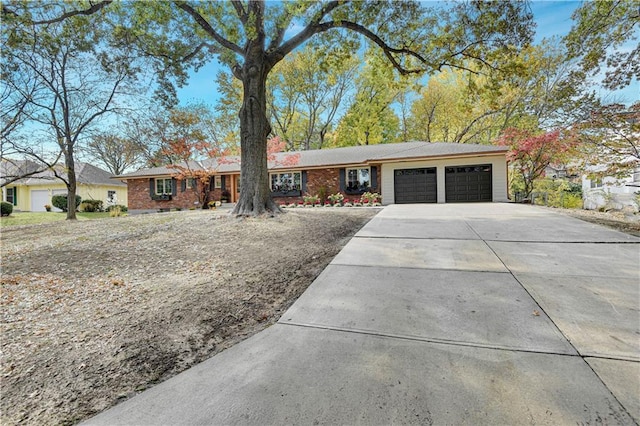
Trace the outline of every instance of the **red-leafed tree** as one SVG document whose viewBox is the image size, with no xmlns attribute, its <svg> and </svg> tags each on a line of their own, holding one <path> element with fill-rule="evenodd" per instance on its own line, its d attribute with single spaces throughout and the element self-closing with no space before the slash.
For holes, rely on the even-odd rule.
<svg viewBox="0 0 640 426">
<path fill-rule="evenodd" d="M 174 170 L 173 177 L 180 181 L 184 181 L 185 189 L 191 189 L 197 196 L 199 205 L 204 206 L 208 199 L 210 194 L 210 188 L 209 181 L 210 177 L 214 175 L 218 166 L 233 161 L 227 158 L 227 152 L 223 149 L 211 143 L 203 141 L 190 141 L 186 138 L 181 138 L 171 141 L 165 141 L 165 146 L 162 150 L 162 155 L 177 160 L 172 164 L 166 166 Z"/>
<path fill-rule="evenodd" d="M 272 166 L 281 166 L 285 167 L 290 166 L 294 166 L 299 163 L 300 153 L 286 154 L 279 156 L 277 154 L 285 151 L 287 146 L 286 141 L 278 136 L 276 136 L 267 140 L 267 160 Z"/>
<path fill-rule="evenodd" d="M 570 153 L 577 145 L 578 140 L 572 132 L 557 130 L 537 134 L 528 130 L 510 128 L 505 130 L 496 142 L 497 145 L 510 147 L 507 158 L 511 165 L 513 172 L 510 178 L 520 180 L 523 185 L 523 190 L 525 198 L 529 197 L 532 191 L 535 180 L 544 176 L 546 168 L 551 164 L 560 164 L 565 163 Z"/>
</svg>

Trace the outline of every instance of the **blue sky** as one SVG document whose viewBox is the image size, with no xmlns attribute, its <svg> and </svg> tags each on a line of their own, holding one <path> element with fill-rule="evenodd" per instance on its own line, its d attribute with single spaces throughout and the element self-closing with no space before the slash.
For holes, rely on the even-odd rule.
<svg viewBox="0 0 640 426">
<path fill-rule="evenodd" d="M 539 42 L 544 38 L 556 35 L 563 36 L 567 34 L 572 27 L 571 13 L 580 6 L 581 1 L 543 0 L 532 2 L 532 8 L 537 25 L 535 43 Z M 178 89 L 178 95 L 181 105 L 192 103 L 202 103 L 213 105 L 217 102 L 218 96 L 215 81 L 215 75 L 220 66 L 215 59 L 196 73 L 192 71 L 187 86 Z M 621 91 L 613 93 L 603 91 L 599 92 L 600 96 L 613 95 L 615 99 L 629 104 L 640 99 L 640 82 L 636 81 L 630 86 Z"/>
</svg>

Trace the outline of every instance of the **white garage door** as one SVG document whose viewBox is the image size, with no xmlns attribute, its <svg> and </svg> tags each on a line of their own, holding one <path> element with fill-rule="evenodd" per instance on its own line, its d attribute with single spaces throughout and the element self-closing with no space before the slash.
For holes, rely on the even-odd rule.
<svg viewBox="0 0 640 426">
<path fill-rule="evenodd" d="M 31 212 L 42 212 L 46 211 L 45 204 L 51 205 L 51 200 L 49 194 L 49 190 L 31 190 Z M 67 192 L 63 190 L 55 190 L 51 194 L 56 195 L 64 194 Z M 55 208 L 55 207 L 51 210 L 60 212 L 61 210 Z"/>
</svg>

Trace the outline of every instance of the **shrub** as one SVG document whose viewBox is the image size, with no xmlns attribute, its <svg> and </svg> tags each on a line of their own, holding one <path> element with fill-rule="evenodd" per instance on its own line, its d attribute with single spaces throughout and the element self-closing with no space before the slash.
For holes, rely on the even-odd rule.
<svg viewBox="0 0 640 426">
<path fill-rule="evenodd" d="M 304 203 L 308 205 L 312 205 L 312 206 L 318 202 L 319 202 L 319 196 L 315 195 L 316 196 L 307 195 L 305 196 L 303 196 Z"/>
<path fill-rule="evenodd" d="M 52 202 L 53 206 L 65 212 L 67 211 L 67 195 L 54 195 L 52 198 Z M 76 209 L 77 209 L 81 202 L 82 201 L 80 196 L 76 195 L 75 203 Z"/>
<path fill-rule="evenodd" d="M 80 207 L 81 211 L 88 212 L 99 212 L 103 211 L 103 202 L 102 200 L 98 200 L 88 199 L 90 200 L 85 200 L 81 202 Z"/>
<path fill-rule="evenodd" d="M 344 195 L 341 193 L 336 193 L 328 196 L 328 199 L 334 204 L 338 204 L 342 203 L 344 199 Z"/>
<path fill-rule="evenodd" d="M 0 207 L 1 216 L 7 216 L 11 215 L 13 210 L 13 206 L 11 203 L 5 202 L 1 202 Z"/>
<path fill-rule="evenodd" d="M 123 211 L 120 208 L 124 206 L 117 205 L 113 205 L 115 206 L 108 206 L 110 207 L 108 210 L 110 218 L 111 217 L 119 217 L 123 215 Z"/>
<path fill-rule="evenodd" d="M 534 185 L 534 192 L 541 194 L 535 200 L 536 204 L 545 204 L 550 207 L 571 208 L 582 208 L 582 189 L 580 184 L 574 183 L 559 179 L 555 180 L 546 178 L 537 180 Z"/>
<path fill-rule="evenodd" d="M 116 205 L 112 205 L 108 206 L 105 210 L 105 212 L 110 212 L 115 209 L 119 209 L 120 212 L 125 213 L 129 210 L 128 209 L 126 206 L 117 204 Z"/>
</svg>

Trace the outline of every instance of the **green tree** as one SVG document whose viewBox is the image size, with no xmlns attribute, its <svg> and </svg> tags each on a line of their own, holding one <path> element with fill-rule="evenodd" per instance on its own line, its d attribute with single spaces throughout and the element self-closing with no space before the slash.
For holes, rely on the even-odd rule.
<svg viewBox="0 0 640 426">
<path fill-rule="evenodd" d="M 201 65 L 215 55 L 230 68 L 243 85 L 242 106 L 239 113 L 241 133 L 241 192 L 234 213 L 240 215 L 257 215 L 268 211 L 275 212 L 280 210 L 271 198 L 267 167 L 267 137 L 272 130 L 267 115 L 266 79 L 275 65 L 306 42 L 314 38 L 329 44 L 338 39 L 363 37 L 374 43 L 401 74 L 433 71 L 449 66 L 462 67 L 467 59 L 477 62 L 479 66 L 496 69 L 509 51 L 516 50 L 529 41 L 532 35 L 531 14 L 524 2 L 491 2 L 475 1 L 460 3 L 449 9 L 438 7 L 427 8 L 417 1 L 388 2 L 368 1 L 300 1 L 266 2 L 252 0 L 223 2 L 189 2 L 176 0 L 172 2 L 135 2 L 118 5 L 123 12 L 133 12 L 113 34 L 124 43 L 136 43 L 145 54 L 158 58 L 157 68 L 164 83 L 172 76 L 179 84 L 186 79 L 185 67 Z M 64 12 L 59 15 L 60 20 L 73 16 L 89 14 L 108 7 L 111 2 L 102 0 L 82 10 L 84 3 L 63 3 Z M 172 94 L 172 85 L 163 84 L 164 93 Z M 3 6 L 3 14 L 11 13 L 11 9 Z"/>
<path fill-rule="evenodd" d="M 322 149 L 327 134 L 332 128 L 338 113 L 341 109 L 352 86 L 358 64 L 357 56 L 352 56 L 350 49 L 342 45 L 336 46 L 326 54 L 313 44 L 309 44 L 301 51 L 295 52 L 276 66 L 267 81 L 268 88 L 269 112 L 275 134 L 280 136 L 286 141 L 288 150 Z"/>
<path fill-rule="evenodd" d="M 548 39 L 539 44 L 525 47 L 513 61 L 509 72 L 480 74 L 472 70 L 449 70 L 430 78 L 420 97 L 414 102 L 410 119 L 410 127 L 412 138 L 426 141 L 490 143 L 509 127 L 533 130 L 566 127 L 580 121 L 596 102 L 593 94 L 587 92 L 586 81 L 571 71 L 576 67 L 575 61 L 568 60 L 566 49 L 557 39 Z"/>
<path fill-rule="evenodd" d="M 640 34 L 640 6 L 637 0 L 594 0 L 584 2 L 574 13 L 572 17 L 575 22 L 565 40 L 571 57 L 580 59 L 581 71 L 594 76 L 600 72 L 603 65 L 607 66 L 603 83 L 606 88 L 613 90 L 627 86 L 634 80 L 638 81 L 640 77 L 640 45 L 638 41 Z"/>
<path fill-rule="evenodd" d="M 404 92 L 408 84 L 407 79 L 397 75 L 391 65 L 385 59 L 374 50 L 368 50 L 365 55 L 365 63 L 356 78 L 355 87 L 355 98 L 346 113 L 342 118 L 337 129 L 334 142 L 334 146 L 350 146 L 397 142 L 399 138 L 400 120 L 392 108 L 392 104 L 397 101 Z"/>
</svg>

